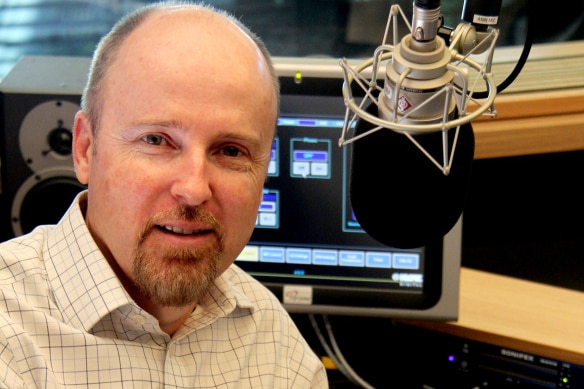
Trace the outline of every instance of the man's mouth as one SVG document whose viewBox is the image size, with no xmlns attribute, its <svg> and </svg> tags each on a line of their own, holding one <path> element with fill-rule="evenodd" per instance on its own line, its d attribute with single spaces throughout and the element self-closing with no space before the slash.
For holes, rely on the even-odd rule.
<svg viewBox="0 0 584 389">
<path fill-rule="evenodd" d="M 189 230 L 180 228 L 175 226 L 170 226 L 165 225 L 161 226 L 158 226 L 159 228 L 172 233 L 182 235 L 192 235 L 211 232 L 210 231 L 210 230 L 199 229 L 195 230 Z"/>
</svg>

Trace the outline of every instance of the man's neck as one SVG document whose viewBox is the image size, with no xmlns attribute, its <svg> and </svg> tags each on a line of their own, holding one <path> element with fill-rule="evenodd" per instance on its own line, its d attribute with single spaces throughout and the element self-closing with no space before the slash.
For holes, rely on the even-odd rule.
<svg viewBox="0 0 584 389">
<path fill-rule="evenodd" d="M 161 306 L 150 301 L 138 301 L 135 297 L 136 302 L 145 310 L 158 319 L 160 328 L 172 337 L 175 332 L 183 325 L 195 308 L 197 304 L 187 305 L 189 306 L 175 307 Z"/>
</svg>

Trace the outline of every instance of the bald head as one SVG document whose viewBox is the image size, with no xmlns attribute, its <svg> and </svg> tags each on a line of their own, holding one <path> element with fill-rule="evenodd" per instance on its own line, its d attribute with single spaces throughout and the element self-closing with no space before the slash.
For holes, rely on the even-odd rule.
<svg viewBox="0 0 584 389">
<path fill-rule="evenodd" d="M 116 81 L 109 76 L 116 73 L 118 77 L 134 77 L 137 82 L 181 75 L 188 75 L 188 82 L 197 83 L 209 93 L 219 90 L 213 86 L 234 85 L 253 94 L 262 89 L 271 94 L 272 102 L 265 102 L 275 106 L 276 118 L 279 104 L 279 84 L 268 52 L 263 42 L 244 25 L 229 14 L 208 6 L 189 4 L 176 4 L 155 3 L 139 9 L 123 18 L 99 43 L 93 58 L 88 82 L 82 97 L 82 109 L 87 115 L 95 131 L 99 126 L 99 121 L 106 94 L 105 88 Z"/>
</svg>

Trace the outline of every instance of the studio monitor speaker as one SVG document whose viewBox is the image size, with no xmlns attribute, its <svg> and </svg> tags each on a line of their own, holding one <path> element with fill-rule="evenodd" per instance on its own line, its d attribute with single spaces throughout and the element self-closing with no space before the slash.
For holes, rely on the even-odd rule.
<svg viewBox="0 0 584 389">
<path fill-rule="evenodd" d="M 78 181 L 74 172 L 71 150 L 74 115 L 79 109 L 81 93 L 86 81 L 91 59 L 80 57 L 35 57 L 22 58 L 0 83 L 0 162 L 1 166 L 0 209 L 0 241 L 29 232 L 38 225 L 56 223 L 67 209 L 75 195 L 84 188 Z"/>
</svg>

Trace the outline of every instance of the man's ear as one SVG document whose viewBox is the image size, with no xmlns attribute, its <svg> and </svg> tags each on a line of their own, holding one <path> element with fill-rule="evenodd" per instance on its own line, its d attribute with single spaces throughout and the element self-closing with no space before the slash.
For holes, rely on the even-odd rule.
<svg viewBox="0 0 584 389">
<path fill-rule="evenodd" d="M 72 148 L 75 171 L 78 179 L 82 184 L 87 185 L 89 182 L 89 174 L 93 153 L 93 134 L 91 125 L 85 113 L 81 111 L 78 111 L 75 117 L 73 132 L 73 143 Z"/>
</svg>

